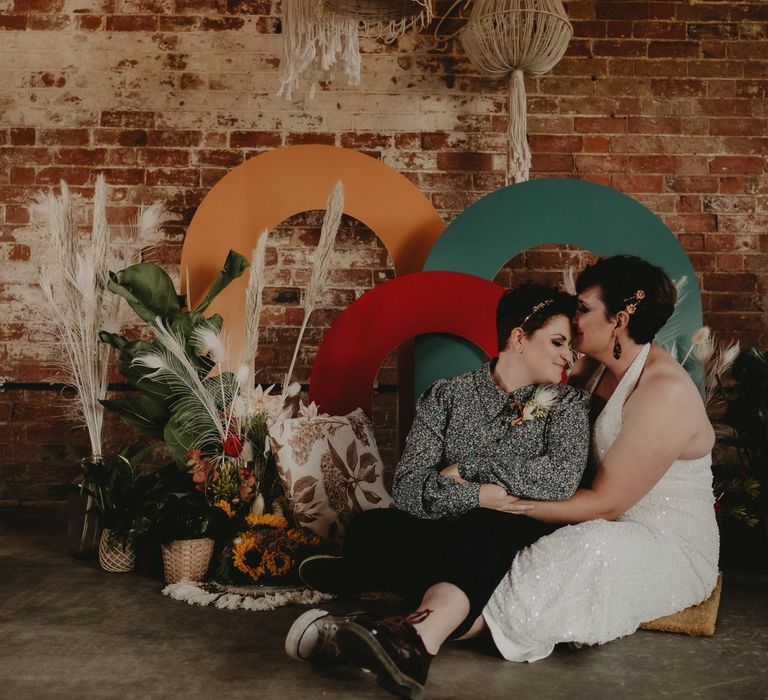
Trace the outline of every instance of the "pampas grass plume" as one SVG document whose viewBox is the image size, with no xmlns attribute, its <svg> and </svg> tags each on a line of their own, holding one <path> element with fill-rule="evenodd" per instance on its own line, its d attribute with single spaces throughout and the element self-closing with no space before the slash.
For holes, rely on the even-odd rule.
<svg viewBox="0 0 768 700">
<path fill-rule="evenodd" d="M 314 264 L 309 283 L 304 296 L 304 315 L 291 362 L 288 370 L 283 381 L 283 388 L 281 396 L 281 403 L 285 401 L 292 376 L 297 356 L 310 315 L 319 303 L 327 285 L 328 269 L 344 205 L 344 191 L 343 182 L 338 180 L 329 198 L 318 245 L 315 253 Z"/>
</svg>

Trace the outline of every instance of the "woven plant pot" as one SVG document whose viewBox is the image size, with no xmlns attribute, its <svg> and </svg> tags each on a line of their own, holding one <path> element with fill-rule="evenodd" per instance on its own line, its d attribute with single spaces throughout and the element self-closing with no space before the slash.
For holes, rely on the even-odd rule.
<svg viewBox="0 0 768 700">
<path fill-rule="evenodd" d="M 121 573 L 129 572 L 133 570 L 135 566 L 135 550 L 132 543 L 116 535 L 110 530 L 104 529 L 101 535 L 98 554 L 99 562 L 103 570 L 110 572 Z"/>
<path fill-rule="evenodd" d="M 162 546 L 162 554 L 165 580 L 167 584 L 175 583 L 184 579 L 191 581 L 201 581 L 207 572 L 214 549 L 214 541 L 208 538 L 188 540 L 177 540 Z"/>
</svg>

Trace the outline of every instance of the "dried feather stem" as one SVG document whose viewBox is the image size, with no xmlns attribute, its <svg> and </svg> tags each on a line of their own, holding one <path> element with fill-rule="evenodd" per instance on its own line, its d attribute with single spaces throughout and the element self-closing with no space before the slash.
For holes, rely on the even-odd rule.
<svg viewBox="0 0 768 700">
<path fill-rule="evenodd" d="M 65 183 L 61 182 L 61 195 L 57 197 L 51 193 L 37 195 L 35 209 L 45 217 L 54 246 L 61 252 L 58 265 L 42 267 L 40 285 L 48 312 L 47 327 L 50 334 L 50 341 L 59 354 L 59 365 L 67 380 L 77 391 L 76 412 L 87 428 L 91 444 L 92 460 L 100 459 L 102 454 L 103 407 L 99 400 L 106 397 L 109 355 L 109 347 L 100 343 L 98 334 L 105 320 L 114 313 L 114 303 L 107 289 L 110 245 L 106 214 L 106 188 L 103 175 L 97 179 L 93 208 L 93 225 L 90 243 L 79 254 L 77 216 L 73 199 Z"/>
<path fill-rule="evenodd" d="M 246 338 L 243 362 L 249 366 L 249 380 L 252 380 L 255 357 L 258 350 L 260 322 L 260 317 L 263 305 L 263 291 L 266 283 L 265 274 L 265 254 L 269 231 L 263 230 L 257 244 L 252 252 L 249 282 L 246 291 Z"/>
<path fill-rule="evenodd" d="M 327 276 L 329 264 L 344 206 L 344 185 L 340 179 L 336 184 L 329 198 L 320 236 L 310 280 L 304 294 L 304 315 L 291 362 L 288 371 L 285 376 L 281 396 L 281 405 L 285 400 L 298 353 L 310 315 L 319 303 L 327 285 Z"/>
<path fill-rule="evenodd" d="M 269 232 L 265 229 L 261 234 L 255 247 L 252 252 L 249 280 L 246 292 L 246 330 L 245 347 L 241 364 L 247 368 L 247 375 L 245 379 L 243 392 L 246 411 L 250 409 L 255 380 L 255 359 L 258 349 L 261 311 L 263 307 L 263 292 L 266 282 L 265 268 L 266 266 L 265 255 Z"/>
<path fill-rule="evenodd" d="M 66 382 L 76 389 L 75 412 L 88 431 L 93 461 L 102 457 L 103 407 L 99 400 L 106 398 L 110 347 L 99 340 L 99 331 L 115 323 L 120 298 L 108 291 L 108 274 L 114 251 L 106 216 L 107 198 L 104 176 L 98 176 L 96 183 L 92 210 L 92 225 L 90 242 L 80 247 L 75 201 L 65 182 L 61 182 L 61 194 L 39 193 L 33 208 L 45 219 L 53 248 L 60 253 L 56 264 L 42 267 L 40 285 L 47 314 L 45 321 L 50 343 L 58 359 L 57 364 Z M 155 204 L 139 222 L 138 229 L 144 235 L 153 233 L 160 222 L 162 207 Z"/>
</svg>

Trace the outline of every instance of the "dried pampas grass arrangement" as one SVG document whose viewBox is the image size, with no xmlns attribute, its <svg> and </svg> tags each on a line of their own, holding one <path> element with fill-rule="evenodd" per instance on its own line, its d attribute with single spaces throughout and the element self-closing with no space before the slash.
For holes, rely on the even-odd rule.
<svg viewBox="0 0 768 700">
<path fill-rule="evenodd" d="M 263 305 L 263 291 L 266 283 L 265 272 L 265 256 L 269 233 L 265 229 L 261 234 L 256 246 L 252 252 L 249 281 L 246 291 L 246 336 L 243 363 L 249 368 L 248 383 L 249 389 L 253 387 L 254 365 L 258 349 L 259 337 L 260 317 Z"/>
<path fill-rule="evenodd" d="M 100 460 L 103 454 L 102 445 L 103 407 L 99 400 L 106 398 L 110 347 L 99 340 L 99 331 L 114 325 L 118 310 L 119 297 L 108 291 L 109 269 L 116 260 L 116 247 L 112 242 L 106 214 L 107 196 L 104 176 L 97 177 L 94 195 L 90 241 L 81 243 L 77 220 L 78 200 L 71 193 L 66 183 L 61 181 L 61 194 L 39 193 L 32 208 L 35 214 L 43 219 L 53 249 L 59 251 L 56 263 L 42 266 L 39 284 L 43 299 L 44 327 L 47 332 L 47 343 L 65 382 L 76 390 L 75 415 L 85 426 L 90 437 L 92 461 Z M 139 239 L 154 235 L 163 218 L 163 208 L 157 204 L 142 211 L 134 227 L 134 236 Z"/>
<path fill-rule="evenodd" d="M 302 323 L 290 365 L 284 379 L 281 400 L 282 404 L 288 394 L 291 379 L 297 356 L 309 318 L 315 308 L 319 305 L 321 298 L 327 287 L 327 281 L 329 264 L 344 207 L 344 185 L 340 179 L 336 184 L 329 198 L 326 211 L 321 230 L 320 239 L 315 254 L 314 263 L 310 279 L 304 294 L 303 305 L 304 311 Z"/>
</svg>

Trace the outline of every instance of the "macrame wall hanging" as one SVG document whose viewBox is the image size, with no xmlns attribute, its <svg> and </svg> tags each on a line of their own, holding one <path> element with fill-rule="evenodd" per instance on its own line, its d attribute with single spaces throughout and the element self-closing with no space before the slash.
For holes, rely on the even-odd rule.
<svg viewBox="0 0 768 700">
<path fill-rule="evenodd" d="M 310 99 L 314 96 L 318 80 L 334 80 L 339 69 L 349 85 L 358 85 L 360 81 L 361 60 L 359 48 L 359 34 L 391 42 L 410 30 L 419 31 L 432 20 L 433 13 L 432 0 L 282 0 L 283 48 L 280 73 L 280 89 L 277 93 L 290 101 L 305 80 Z"/>
<path fill-rule="evenodd" d="M 498 78 L 509 77 L 509 120 L 507 136 L 507 183 L 528 181 L 531 162 L 531 155 L 527 140 L 527 113 L 524 75 L 537 76 L 550 71 L 564 55 L 573 32 L 561 0 L 474 0 L 473 8 L 469 19 L 459 32 L 459 39 L 471 63 L 486 75 Z"/>
</svg>

